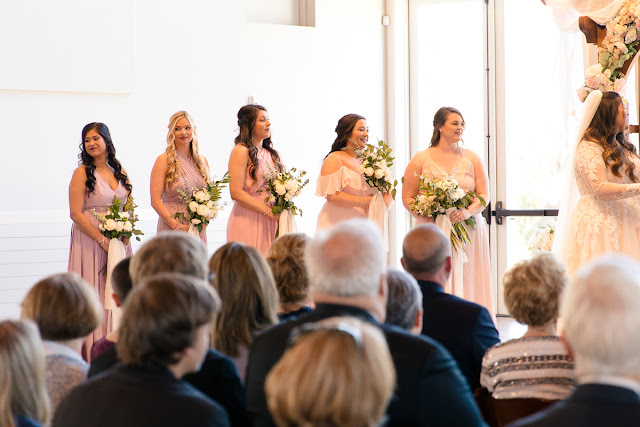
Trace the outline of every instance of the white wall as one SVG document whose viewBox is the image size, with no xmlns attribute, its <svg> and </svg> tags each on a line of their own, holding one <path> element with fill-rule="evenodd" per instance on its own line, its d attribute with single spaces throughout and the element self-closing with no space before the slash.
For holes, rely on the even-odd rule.
<svg viewBox="0 0 640 427">
<path fill-rule="evenodd" d="M 218 177 L 226 170 L 236 128 L 236 111 L 252 96 L 270 110 L 274 143 L 287 165 L 307 170 L 311 181 L 298 202 L 306 213 L 297 221 L 301 231 L 314 234 L 316 217 L 324 200 L 314 196 L 315 182 L 323 159 L 335 137 L 334 128 L 340 116 L 354 111 L 368 117 L 372 140 L 385 138 L 385 100 L 383 0 L 317 0 L 316 27 L 300 27 L 247 22 L 251 2 L 220 0 L 184 0 L 178 3 L 165 0 L 119 0 L 112 4 L 122 9 L 107 19 L 86 11 L 105 2 L 64 0 L 56 3 L 56 19 L 65 15 L 64 24 L 75 26 L 72 34 L 84 34 L 88 37 L 69 38 L 69 28 L 57 34 L 48 14 L 25 14 L 21 2 L 0 1 L 0 17 L 30 20 L 28 28 L 41 34 L 29 34 L 74 55 L 60 60 L 77 64 L 71 68 L 48 63 L 42 66 L 32 54 L 20 57 L 20 45 L 33 46 L 17 33 L 10 42 L 0 42 L 0 75 L 7 75 L 22 83 L 21 87 L 0 86 L 0 127 L 2 131 L 0 165 L 0 318 L 17 316 L 20 302 L 28 287 L 47 274 L 66 271 L 69 239 L 68 184 L 77 161 L 81 129 L 87 123 L 100 120 L 110 127 L 119 159 L 130 175 L 146 238 L 154 234 L 157 217 L 149 206 L 149 174 L 156 157 L 164 151 L 168 119 L 174 111 L 185 109 L 196 118 L 202 151 Z M 225 241 L 226 213 L 209 226 L 210 252 Z M 112 38 L 104 35 L 117 34 L 114 42 L 133 52 L 131 61 L 123 60 L 124 72 L 113 59 Z M 113 93 L 104 93 L 104 74 L 116 74 Z M 26 61 L 34 85 L 31 89 L 16 74 L 24 72 Z M 11 71 L 11 64 L 21 64 L 22 68 Z M 25 0 L 36 6 L 39 0 Z M 85 88 L 98 87 L 90 94 Z"/>
</svg>

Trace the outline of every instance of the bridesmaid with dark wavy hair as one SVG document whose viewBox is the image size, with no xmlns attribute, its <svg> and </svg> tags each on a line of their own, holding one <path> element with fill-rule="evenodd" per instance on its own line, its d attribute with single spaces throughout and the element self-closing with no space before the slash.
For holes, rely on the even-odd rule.
<svg viewBox="0 0 640 427">
<path fill-rule="evenodd" d="M 74 171 L 69 188 L 70 217 L 73 221 L 71 235 L 68 271 L 77 273 L 94 288 L 102 304 L 105 300 L 105 292 L 106 274 L 102 271 L 106 265 L 110 241 L 100 233 L 98 220 L 91 214 L 91 210 L 101 213 L 106 211 L 116 195 L 124 204 L 130 195 L 132 190 L 127 174 L 116 157 L 116 151 L 108 127 L 102 123 L 89 123 L 82 129 L 82 141 L 80 145 L 79 167 Z M 105 310 L 104 322 L 89 335 L 85 343 L 87 356 L 94 341 L 106 335 L 112 328 L 110 310 Z M 131 247 L 127 239 L 124 240 L 127 256 L 131 256 Z"/>
<path fill-rule="evenodd" d="M 237 114 L 238 119 L 239 133 L 235 140 L 235 146 L 231 153 L 229 163 L 229 171 L 231 178 L 229 185 L 231 197 L 234 201 L 234 206 L 230 214 L 227 226 L 227 241 L 237 241 L 256 248 L 265 256 L 272 242 L 275 238 L 279 215 L 274 215 L 264 201 L 268 184 L 262 177 L 272 171 L 281 171 L 283 167 L 278 153 L 272 146 L 270 127 L 270 122 L 264 106 L 252 104 L 243 106 Z"/>
</svg>

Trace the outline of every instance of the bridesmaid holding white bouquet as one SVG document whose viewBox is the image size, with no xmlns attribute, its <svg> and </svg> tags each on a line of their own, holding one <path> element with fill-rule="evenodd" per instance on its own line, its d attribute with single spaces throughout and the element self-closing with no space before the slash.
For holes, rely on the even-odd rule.
<svg viewBox="0 0 640 427">
<path fill-rule="evenodd" d="M 100 301 L 104 304 L 105 300 L 106 270 L 107 256 L 111 240 L 103 236 L 99 228 L 99 221 L 91 212 L 104 213 L 112 203 L 115 196 L 125 204 L 131 194 L 132 188 L 126 172 L 116 158 L 116 152 L 108 127 L 102 123 L 90 123 L 83 128 L 79 154 L 80 166 L 74 171 L 69 188 L 70 217 L 73 221 L 72 227 L 68 271 L 77 273 L 95 289 Z M 104 321 L 85 341 L 85 355 L 88 356 L 93 343 L 112 330 L 111 310 L 105 310 Z M 128 239 L 123 239 L 126 255 L 131 256 L 131 248 Z"/>
<path fill-rule="evenodd" d="M 405 170 L 402 197 L 405 208 L 416 218 L 418 223 L 430 222 L 432 219 L 419 216 L 413 209 L 413 205 L 418 195 L 422 176 L 428 176 L 436 178 L 453 177 L 457 182 L 459 187 L 466 192 L 471 191 L 478 195 L 466 208 L 455 210 L 448 215 L 451 225 L 462 221 L 472 241 L 464 246 L 463 253 L 457 253 L 452 247 L 452 275 L 445 291 L 486 307 L 493 316 L 495 312 L 493 289 L 491 285 L 489 244 L 486 223 L 481 214 L 484 209 L 483 200 L 489 201 L 489 181 L 482 159 L 473 151 L 460 147 L 465 125 L 461 112 L 453 107 L 442 107 L 436 112 L 433 122 L 433 132 L 430 145 L 427 149 L 416 153 Z M 475 226 L 469 226 L 463 222 L 475 216 Z"/>
</svg>

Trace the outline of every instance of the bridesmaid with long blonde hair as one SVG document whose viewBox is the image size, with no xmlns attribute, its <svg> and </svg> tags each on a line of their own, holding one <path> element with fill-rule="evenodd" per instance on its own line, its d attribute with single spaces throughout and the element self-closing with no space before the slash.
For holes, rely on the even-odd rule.
<svg viewBox="0 0 640 427">
<path fill-rule="evenodd" d="M 209 166 L 206 158 L 200 154 L 197 131 L 193 117 L 185 111 L 178 111 L 171 116 L 168 128 L 166 151 L 158 157 L 152 169 L 150 182 L 151 204 L 159 216 L 157 232 L 166 231 L 188 231 L 189 225 L 185 220 L 174 218 L 177 212 L 187 213 L 178 189 L 189 194 L 196 188 L 202 188 L 210 178 Z M 206 225 L 200 234 L 201 241 L 207 243 Z"/>
</svg>

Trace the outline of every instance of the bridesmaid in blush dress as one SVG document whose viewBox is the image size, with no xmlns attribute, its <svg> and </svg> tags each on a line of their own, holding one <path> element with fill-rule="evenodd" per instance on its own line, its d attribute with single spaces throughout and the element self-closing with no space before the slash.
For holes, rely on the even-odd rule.
<svg viewBox="0 0 640 427">
<path fill-rule="evenodd" d="M 171 116 L 168 128 L 166 152 L 158 157 L 151 172 L 150 187 L 151 205 L 159 215 L 157 232 L 168 231 L 189 231 L 189 226 L 186 221 L 173 217 L 178 212 L 186 213 L 186 208 L 177 190 L 190 194 L 196 188 L 202 188 L 210 178 L 208 161 L 204 156 L 200 155 L 197 132 L 193 117 L 185 111 L 178 111 Z M 207 244 L 206 225 L 200 234 L 200 239 Z"/>
<path fill-rule="evenodd" d="M 360 164 L 353 149 L 363 148 L 368 143 L 368 128 L 366 118 L 356 114 L 347 114 L 340 119 L 335 130 L 337 137 L 332 145 L 330 153 L 325 157 L 317 184 L 316 195 L 327 199 L 318 216 L 317 230 L 326 229 L 340 222 L 353 218 L 367 218 L 369 205 L 373 197 L 374 191 L 367 183 L 364 177 L 358 170 Z M 388 193 L 383 193 L 383 197 L 388 208 L 392 202 L 392 196 Z"/>
<path fill-rule="evenodd" d="M 256 248 L 265 256 L 276 234 L 279 216 L 272 213 L 271 208 L 265 204 L 267 184 L 263 177 L 272 171 L 278 172 L 283 169 L 278 152 L 272 148 L 270 125 L 266 109 L 262 106 L 253 104 L 244 106 L 237 112 L 239 133 L 235 140 L 235 146 L 231 153 L 229 161 L 229 171 L 231 179 L 229 184 L 230 196 L 235 201 L 227 225 L 227 242 L 236 241 Z"/>
<path fill-rule="evenodd" d="M 489 186 L 488 177 L 482 161 L 476 153 L 458 146 L 462 139 L 465 123 L 459 110 L 449 107 L 442 107 L 436 113 L 433 120 L 434 130 L 429 148 L 416 153 L 405 170 L 402 197 L 405 208 L 421 223 L 431 221 L 427 218 L 417 216 L 411 209 L 411 205 L 418 193 L 421 175 L 427 173 L 437 178 L 442 178 L 453 174 L 460 187 L 465 191 L 473 191 L 487 201 L 489 200 Z M 474 231 L 465 224 L 471 238 L 471 243 L 467 244 L 464 249 L 468 261 L 463 263 L 461 268 L 452 266 L 452 276 L 444 291 L 486 307 L 492 315 L 495 315 L 495 297 L 490 274 L 490 259 L 488 233 L 485 221 L 481 214 L 484 208 L 478 198 L 465 209 L 456 210 L 449 215 L 451 223 L 461 222 L 474 215 L 476 222 Z M 455 284 L 461 282 L 461 287 Z"/>
<path fill-rule="evenodd" d="M 102 123 L 90 123 L 83 128 L 80 149 L 80 165 L 74 172 L 69 188 L 70 217 L 73 221 L 72 227 L 68 271 L 77 273 L 94 288 L 102 304 L 105 304 L 105 294 L 106 274 L 103 270 L 106 265 L 110 239 L 105 238 L 98 229 L 99 222 L 91 213 L 92 208 L 99 213 L 105 212 L 112 202 L 115 195 L 125 203 L 131 193 L 132 188 L 127 175 L 115 155 L 115 150 L 108 127 Z M 94 341 L 98 340 L 110 332 L 113 325 L 109 310 L 105 310 L 103 323 L 88 336 L 85 345 L 85 356 L 88 356 Z M 131 256 L 131 246 L 126 238 L 124 242 L 127 256 Z"/>
</svg>

